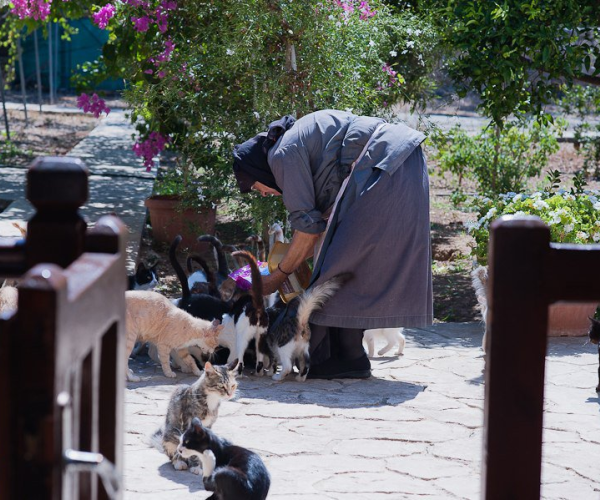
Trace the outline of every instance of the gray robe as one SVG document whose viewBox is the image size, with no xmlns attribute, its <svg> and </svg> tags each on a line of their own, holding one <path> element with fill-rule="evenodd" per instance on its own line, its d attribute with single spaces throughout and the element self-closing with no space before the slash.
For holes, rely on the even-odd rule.
<svg viewBox="0 0 600 500">
<path fill-rule="evenodd" d="M 430 232 L 429 219 L 429 191 L 427 167 L 420 145 L 426 136 L 401 124 L 385 124 L 377 133 L 362 160 L 357 164 L 328 233 L 320 257 L 313 270 L 314 282 L 318 284 L 342 272 L 350 271 L 355 275 L 311 320 L 314 324 L 347 328 L 419 327 L 431 324 L 433 318 L 432 303 Z M 283 201 L 290 214 L 289 219 L 293 229 L 312 234 L 323 233 L 327 223 L 323 215 L 333 203 L 343 181 L 350 171 L 352 162 L 358 157 L 376 128 L 384 120 L 368 117 L 360 117 L 341 111 L 325 110 L 309 114 L 297 121 L 269 152 L 269 163 L 278 185 L 283 190 Z"/>
</svg>

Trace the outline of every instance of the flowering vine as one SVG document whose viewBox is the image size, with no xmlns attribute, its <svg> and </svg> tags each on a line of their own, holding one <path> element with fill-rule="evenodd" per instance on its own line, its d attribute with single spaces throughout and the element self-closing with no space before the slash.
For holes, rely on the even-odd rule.
<svg viewBox="0 0 600 500">
<path fill-rule="evenodd" d="M 169 138 L 164 136 L 157 132 L 151 132 L 146 140 L 141 142 L 136 142 L 132 148 L 136 155 L 144 159 L 144 166 L 146 167 L 146 171 L 150 171 L 153 165 L 153 158 L 165 149 L 166 145 L 170 142 Z"/>
<path fill-rule="evenodd" d="M 100 114 L 103 113 L 109 114 L 111 110 L 106 105 L 105 101 L 101 98 L 95 93 L 90 96 L 84 93 L 82 93 L 77 100 L 77 104 L 78 108 L 82 109 L 86 113 L 91 113 L 97 118 L 99 118 Z"/>
</svg>

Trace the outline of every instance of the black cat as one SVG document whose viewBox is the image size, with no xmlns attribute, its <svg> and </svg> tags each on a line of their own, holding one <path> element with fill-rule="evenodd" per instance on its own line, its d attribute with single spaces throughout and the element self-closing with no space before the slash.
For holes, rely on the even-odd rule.
<svg viewBox="0 0 600 500">
<path fill-rule="evenodd" d="M 591 323 L 589 333 L 588 333 L 590 341 L 598 346 L 598 353 L 599 361 L 598 376 L 599 382 L 596 388 L 596 392 L 600 392 L 600 321 L 590 317 Z"/>
<path fill-rule="evenodd" d="M 195 456 L 199 458 L 202 466 L 204 489 L 214 492 L 207 500 L 262 500 L 266 499 L 270 486 L 270 478 L 267 468 L 259 455 L 245 448 L 237 446 L 218 436 L 211 430 L 203 426 L 200 420 L 196 416 L 182 436 L 177 451 L 182 457 L 189 459 Z"/>
</svg>

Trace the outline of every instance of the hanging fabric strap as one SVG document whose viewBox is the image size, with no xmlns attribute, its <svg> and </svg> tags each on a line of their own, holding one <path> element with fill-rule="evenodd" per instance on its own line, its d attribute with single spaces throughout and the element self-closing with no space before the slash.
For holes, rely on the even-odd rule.
<svg viewBox="0 0 600 500">
<path fill-rule="evenodd" d="M 315 264 L 315 268 L 319 268 L 321 263 L 319 262 L 320 255 L 326 239 L 329 241 L 331 238 L 330 229 L 332 226 L 332 222 L 337 219 L 338 214 L 337 209 L 340 201 L 346 189 L 355 167 L 359 163 L 366 153 L 377 133 L 386 124 L 385 122 L 378 125 L 372 134 L 359 155 L 351 165 L 351 169 L 348 175 L 344 180 L 333 204 L 327 212 L 330 213 L 325 230 L 315 245 L 314 260 Z"/>
</svg>

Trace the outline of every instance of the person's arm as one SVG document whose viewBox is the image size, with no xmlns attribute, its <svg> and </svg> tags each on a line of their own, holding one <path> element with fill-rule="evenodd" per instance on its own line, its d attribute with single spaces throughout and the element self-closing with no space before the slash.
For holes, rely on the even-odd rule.
<svg viewBox="0 0 600 500">
<path fill-rule="evenodd" d="M 291 274 L 295 270 L 308 258 L 313 254 L 315 245 L 320 235 L 321 234 L 312 234 L 299 231 L 295 231 L 289 248 L 279 265 L 279 268 L 275 270 L 269 275 L 262 278 L 263 284 L 263 293 L 267 295 L 275 292 L 288 277 L 287 273 Z"/>
</svg>

